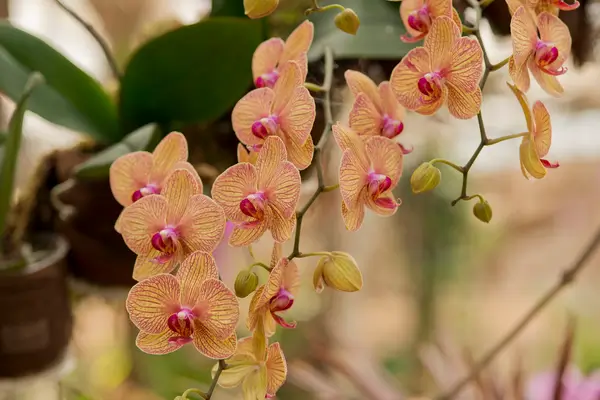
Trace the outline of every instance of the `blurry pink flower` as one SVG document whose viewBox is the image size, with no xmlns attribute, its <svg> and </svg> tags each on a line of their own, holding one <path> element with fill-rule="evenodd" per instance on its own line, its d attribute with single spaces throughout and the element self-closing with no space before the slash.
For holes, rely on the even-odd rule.
<svg viewBox="0 0 600 400">
<path fill-rule="evenodd" d="M 587 377 L 583 376 L 579 370 L 574 366 L 567 369 L 562 378 L 562 390 L 560 400 L 596 400 L 600 399 L 600 371 L 594 373 Z M 532 378 L 527 387 L 526 400 L 554 400 L 554 393 L 556 386 L 557 374 L 554 372 L 547 372 L 536 375 Z"/>
<path fill-rule="evenodd" d="M 307 53 L 313 39 L 314 31 L 314 27 L 312 22 L 306 20 L 297 27 L 289 36 L 285 42 L 280 38 L 272 38 L 260 44 L 257 48 L 253 56 L 252 65 L 252 70 L 255 84 L 257 88 L 268 87 L 273 88 L 280 76 L 282 67 L 289 61 L 296 61 L 301 71 L 300 79 L 303 84 L 307 74 Z"/>
</svg>

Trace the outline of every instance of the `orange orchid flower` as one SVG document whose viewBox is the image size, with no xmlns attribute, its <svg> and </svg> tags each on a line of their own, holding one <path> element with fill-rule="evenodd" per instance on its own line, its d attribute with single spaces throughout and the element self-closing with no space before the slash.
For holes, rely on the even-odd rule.
<svg viewBox="0 0 600 400">
<path fill-rule="evenodd" d="M 126 307 L 131 320 L 140 330 L 136 342 L 137 346 L 143 351 L 150 354 L 166 354 L 174 351 L 186 344 L 192 342 L 198 351 L 207 357 L 214 359 L 223 359 L 232 355 L 236 349 L 236 337 L 235 330 L 239 317 L 239 305 L 236 296 L 220 281 L 215 261 L 210 254 L 198 251 L 191 254 L 182 262 L 176 275 L 166 274 L 158 274 L 134 285 L 127 296 Z"/>
<path fill-rule="evenodd" d="M 239 163 L 246 162 L 255 165 L 258 157 L 258 152 L 251 149 L 246 148 L 245 146 L 240 143 L 239 142 L 237 149 L 237 158 Z"/>
<path fill-rule="evenodd" d="M 273 250 L 271 262 L 271 271 L 267 283 L 257 288 L 251 300 L 247 322 L 248 329 L 252 331 L 258 330 L 259 334 L 263 334 L 267 337 L 272 336 L 275 332 L 277 325 L 287 328 L 295 328 L 296 322 L 288 322 L 277 313 L 288 310 L 292 307 L 300 285 L 300 277 L 298 268 L 296 264 L 285 257 L 281 257 L 281 248 L 280 244 L 276 243 Z"/>
<path fill-rule="evenodd" d="M 345 78 L 348 85 L 355 98 L 354 104 L 350 114 L 349 121 L 350 127 L 361 136 L 365 140 L 372 136 L 383 136 L 391 139 L 401 134 L 404 128 L 403 120 L 405 115 L 405 110 L 396 98 L 391 89 L 389 82 L 385 81 L 380 83 L 378 87 L 375 84 L 369 77 L 357 71 L 347 70 L 345 73 Z M 401 144 L 399 145 L 405 155 L 409 153 L 413 150 L 408 149 Z"/>
<path fill-rule="evenodd" d="M 268 87 L 273 88 L 281 75 L 282 69 L 288 61 L 296 61 L 301 70 L 300 78 L 303 85 L 307 74 L 307 53 L 313 40 L 314 32 L 314 26 L 312 22 L 305 20 L 289 36 L 285 42 L 280 38 L 272 38 L 260 44 L 255 51 L 252 61 L 252 70 L 255 84 L 257 88 Z"/>
<path fill-rule="evenodd" d="M 288 159 L 299 169 L 305 169 L 310 165 L 313 156 L 314 146 L 310 133 L 313 126 L 316 112 L 314 100 L 307 89 L 302 85 L 300 68 L 296 62 L 290 61 L 275 85 L 273 89 L 267 87 L 253 90 L 237 102 L 232 112 L 232 120 L 233 128 L 239 140 L 254 151 L 259 151 L 266 139 L 271 136 L 277 136 L 282 139 L 287 150 Z"/>
<path fill-rule="evenodd" d="M 121 217 L 121 225 L 123 238 L 128 247 L 138 255 L 134 268 L 133 276 L 137 281 L 159 273 L 168 273 L 189 254 L 197 250 L 212 252 L 223 237 L 225 225 L 225 216 L 223 210 L 210 198 L 201 194 L 199 183 L 189 171 L 182 169 L 173 171 L 167 179 L 160 195 L 153 195 L 144 197 L 125 209 Z"/>
<path fill-rule="evenodd" d="M 340 168 L 340 190 L 342 197 L 342 213 L 346 227 L 351 231 L 356 231 L 361 225 L 364 218 L 364 210 L 365 206 L 378 214 L 386 216 L 394 214 L 400 204 L 395 200 L 392 191 L 397 184 L 402 173 L 403 163 L 403 154 L 400 148 L 389 139 L 380 136 L 372 137 L 364 143 L 353 130 L 344 127 L 338 123 L 333 126 L 333 133 L 336 141 L 343 152 Z"/>
<path fill-rule="evenodd" d="M 295 210 L 299 199 L 301 178 L 298 169 L 292 164 L 286 160 L 286 151 L 281 139 L 274 136 L 268 138 L 258 156 L 255 166 L 249 163 L 239 163 L 229 168 L 220 175 L 215 181 L 212 188 L 212 197 L 218 204 L 222 206 L 228 219 L 236 224 L 229 243 L 234 246 L 246 246 L 258 240 L 268 228 L 276 242 L 283 242 L 289 239 L 295 226 Z"/>
<path fill-rule="evenodd" d="M 452 7 L 452 0 L 402 0 L 400 7 L 400 15 L 406 29 L 407 33 L 401 36 L 401 40 L 406 43 L 413 43 L 423 39 L 429 32 L 435 18 L 444 16 L 453 19 L 458 27 L 462 27 L 462 23 L 458 14 Z"/>
<path fill-rule="evenodd" d="M 254 337 L 246 337 L 238 341 L 236 353 L 230 358 L 227 361 L 228 368 L 222 371 L 218 381 L 219 386 L 226 388 L 233 388 L 242 384 L 243 400 L 254 400 L 274 397 L 276 393 L 285 381 L 287 374 L 287 364 L 279 343 L 272 343 L 267 347 L 265 342 L 261 350 L 256 355 L 256 345 Z M 213 376 L 217 367 L 213 368 Z"/>
<path fill-rule="evenodd" d="M 520 160 L 522 173 L 528 180 L 531 176 L 536 179 L 540 179 L 544 177 L 548 168 L 555 168 L 559 167 L 559 162 L 553 163 L 543 158 L 550 151 L 552 131 L 550 116 L 544 104 L 540 101 L 536 101 L 530 110 L 526 95 L 515 86 L 508 84 L 515 95 L 521 106 L 527 122 L 527 133 L 523 138 L 520 148 Z"/>
<path fill-rule="evenodd" d="M 580 5 L 579 1 L 576 0 L 570 4 L 562 0 L 506 0 L 511 15 L 513 15 L 520 6 L 523 6 L 532 12 L 534 16 L 546 11 L 558 17 L 559 11 L 571 11 L 577 9 Z"/>
<path fill-rule="evenodd" d="M 411 50 L 393 70 L 390 81 L 392 89 L 401 104 L 406 108 L 425 115 L 434 114 L 446 101 L 450 112 L 455 118 L 465 119 L 471 118 L 479 112 L 482 98 L 479 83 L 483 70 L 482 59 L 483 55 L 481 47 L 475 39 L 461 36 L 461 29 L 448 17 L 437 17 L 433 22 L 430 30 L 424 42 L 424 47 L 418 47 Z"/>
<path fill-rule="evenodd" d="M 540 86 L 549 94 L 558 97 L 565 91 L 558 81 L 557 76 L 567 73 L 567 68 L 563 66 L 570 54 L 572 41 L 568 27 L 557 17 L 547 12 L 543 12 L 537 16 L 537 23 L 529 12 L 522 6 L 515 11 L 511 21 L 511 31 L 513 47 L 513 54 L 509 62 L 509 72 L 516 86 L 523 92 L 527 92 L 530 86 L 529 70 Z"/>
</svg>

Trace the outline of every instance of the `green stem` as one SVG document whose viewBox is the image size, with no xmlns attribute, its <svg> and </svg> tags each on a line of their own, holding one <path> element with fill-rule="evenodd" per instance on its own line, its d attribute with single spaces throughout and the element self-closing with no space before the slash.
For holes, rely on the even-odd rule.
<svg viewBox="0 0 600 400">
<path fill-rule="evenodd" d="M 191 389 L 187 389 L 181 396 L 181 400 L 188 400 L 188 395 L 192 394 L 192 393 L 200 395 L 203 399 L 206 399 L 206 394 L 202 391 L 199 389 L 193 388 L 189 388 Z"/>
<path fill-rule="evenodd" d="M 328 256 L 332 253 L 328 252 L 312 252 L 308 253 L 301 253 L 297 255 L 296 254 L 296 258 L 303 258 L 319 256 Z"/>
<path fill-rule="evenodd" d="M 511 57 L 508 57 L 496 64 L 491 65 L 489 69 L 491 70 L 489 71 L 496 71 L 500 69 L 506 65 L 509 62 L 510 58 Z"/>
<path fill-rule="evenodd" d="M 451 167 L 460 173 L 464 172 L 463 171 L 462 167 L 461 167 L 456 164 L 444 159 L 438 158 L 437 158 L 430 161 L 431 164 L 440 163 L 447 165 Z"/>
<path fill-rule="evenodd" d="M 337 184 L 326 186 L 324 187 L 322 192 L 324 193 L 329 192 L 336 190 L 340 187 L 339 183 Z"/>
<path fill-rule="evenodd" d="M 477 194 L 473 195 L 471 195 L 464 198 L 463 200 L 467 201 L 471 200 L 475 198 L 477 198 L 483 203 L 485 201 L 483 197 L 481 195 Z"/>
<path fill-rule="evenodd" d="M 248 269 L 250 272 L 255 266 L 259 266 L 263 268 L 269 272 L 271 271 L 271 268 L 267 265 L 261 262 L 255 262 L 249 266 Z"/>
<path fill-rule="evenodd" d="M 507 140 L 511 140 L 511 139 L 523 137 L 529 134 L 529 132 L 525 132 L 521 133 L 509 135 L 508 135 L 493 139 L 488 139 L 486 143 L 486 146 L 488 146 L 496 144 Z"/>
<path fill-rule="evenodd" d="M 210 386 L 204 397 L 205 400 L 210 400 L 215 389 L 219 378 L 221 374 L 227 367 L 227 365 L 224 360 L 219 360 L 217 370 Z"/>
<path fill-rule="evenodd" d="M 323 90 L 323 88 L 319 85 L 313 83 L 307 82 L 305 82 L 304 86 L 309 90 L 315 92 L 322 92 Z"/>
</svg>

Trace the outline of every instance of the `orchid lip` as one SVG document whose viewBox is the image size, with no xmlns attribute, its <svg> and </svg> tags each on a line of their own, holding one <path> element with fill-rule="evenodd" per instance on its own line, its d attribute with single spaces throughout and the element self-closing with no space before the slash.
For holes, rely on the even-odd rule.
<svg viewBox="0 0 600 400">
<path fill-rule="evenodd" d="M 260 139 L 264 139 L 267 137 L 276 133 L 278 128 L 278 118 L 274 114 L 270 116 L 261 118 L 253 123 L 251 127 L 251 130 L 254 136 L 258 137 Z"/>
<path fill-rule="evenodd" d="M 281 288 L 277 294 L 277 295 L 272 298 L 270 302 L 270 308 L 271 312 L 276 312 L 283 311 L 287 310 L 291 308 L 294 302 L 294 296 L 288 291 L 282 288 Z"/>
<path fill-rule="evenodd" d="M 386 114 L 383 118 L 383 126 L 381 130 L 381 135 L 390 139 L 391 139 L 399 135 L 403 131 L 404 127 L 403 122 L 393 119 Z"/>
<path fill-rule="evenodd" d="M 167 325 L 171 331 L 179 335 L 176 339 L 190 338 L 194 330 L 193 324 L 193 320 L 195 317 L 192 311 L 186 308 L 182 308 L 177 312 L 170 315 L 167 321 Z"/>
<path fill-rule="evenodd" d="M 417 83 L 419 91 L 425 96 L 430 99 L 429 101 L 437 99 L 441 96 L 442 90 L 442 76 L 437 71 L 432 73 L 428 73 L 419 79 Z"/>
<path fill-rule="evenodd" d="M 257 192 L 247 195 L 240 203 L 240 209 L 242 213 L 250 217 L 254 218 L 258 220 L 262 220 L 264 216 L 266 197 L 263 192 Z"/>
<path fill-rule="evenodd" d="M 255 83 L 255 84 L 257 88 L 261 88 L 265 87 L 272 88 L 274 87 L 280 75 L 277 69 L 275 69 L 270 72 L 265 73 L 256 78 Z"/>
<path fill-rule="evenodd" d="M 428 32 L 432 22 L 429 11 L 427 6 L 424 6 L 419 9 L 412 12 L 408 17 L 407 22 L 410 28 L 421 33 L 425 34 Z"/>
<path fill-rule="evenodd" d="M 142 197 L 147 196 L 153 194 L 160 194 L 160 189 L 157 185 L 153 184 L 149 184 L 135 191 L 132 195 L 132 201 L 135 202 L 142 198 Z"/>
<path fill-rule="evenodd" d="M 557 47 L 550 43 L 538 40 L 535 51 L 535 57 L 537 65 L 541 68 L 543 68 L 550 65 L 558 59 L 559 53 Z"/>
<path fill-rule="evenodd" d="M 173 227 L 165 227 L 160 231 L 154 234 L 151 239 L 152 246 L 157 250 L 163 253 L 172 254 L 175 250 L 175 246 L 177 241 L 178 235 L 176 231 Z"/>
<path fill-rule="evenodd" d="M 370 194 L 375 198 L 386 191 L 391 188 L 392 183 L 391 178 L 383 174 L 379 174 L 372 171 L 368 176 L 368 189 Z"/>
</svg>

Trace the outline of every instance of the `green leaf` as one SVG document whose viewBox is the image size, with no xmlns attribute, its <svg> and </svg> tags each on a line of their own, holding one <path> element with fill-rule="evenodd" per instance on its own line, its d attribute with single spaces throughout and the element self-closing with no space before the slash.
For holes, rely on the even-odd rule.
<svg viewBox="0 0 600 400">
<path fill-rule="evenodd" d="M 3 20 L 0 25 L 0 91 L 15 101 L 19 98 L 23 86 L 32 71 L 38 71 L 44 76 L 46 83 L 35 92 L 30 101 L 31 110 L 49 121 L 89 135 L 101 142 L 108 143 L 118 141 L 121 137 L 118 128 L 116 107 L 99 83 L 42 40 L 11 25 Z"/>
<path fill-rule="evenodd" d="M 13 193 L 15 173 L 22 136 L 22 131 L 24 115 L 27 108 L 29 98 L 35 88 L 45 80 L 41 74 L 34 72 L 27 81 L 24 89 L 17 103 L 16 108 L 9 122 L 9 129 L 4 148 L 2 163 L 0 167 L 0 238 L 5 230 L 5 226 L 10 208 Z"/>
<path fill-rule="evenodd" d="M 211 15 L 213 17 L 223 17 L 227 16 L 236 17 L 245 17 L 245 12 L 242 0 L 212 0 Z"/>
<path fill-rule="evenodd" d="M 78 166 L 74 172 L 75 176 L 82 179 L 99 179 L 106 178 L 109 174 L 109 170 L 112 163 L 118 158 L 126 154 L 136 151 L 152 151 L 161 139 L 161 131 L 158 125 L 152 123 L 144 126 L 127 135 L 122 141 L 105 149 Z"/>
<path fill-rule="evenodd" d="M 7 136 L 7 132 L 1 132 L 0 130 L 0 147 L 6 140 Z"/>
<path fill-rule="evenodd" d="M 209 121 L 218 118 L 231 108 L 246 92 L 251 86 L 252 81 L 251 66 L 252 55 L 262 38 L 262 25 L 260 21 L 253 21 L 248 19 L 219 17 L 206 19 L 196 24 L 186 26 L 167 33 L 145 44 L 133 56 L 126 69 L 122 82 L 120 97 L 121 115 L 127 131 L 152 121 L 172 127 L 174 122 L 184 124 Z"/>
<path fill-rule="evenodd" d="M 337 10 L 311 14 L 310 18 L 315 24 L 315 39 L 308 55 L 310 61 L 319 60 L 323 55 L 325 47 L 329 47 L 333 49 L 336 59 L 355 59 L 400 60 L 406 53 L 417 45 L 404 43 L 399 38 L 406 32 L 399 14 L 399 2 L 392 2 L 385 0 L 347 0 L 342 3 L 345 7 L 353 9 L 359 17 L 361 22 L 356 36 L 345 33 L 336 28 L 334 21 Z M 330 2 L 323 2 L 322 6 Z"/>
</svg>

